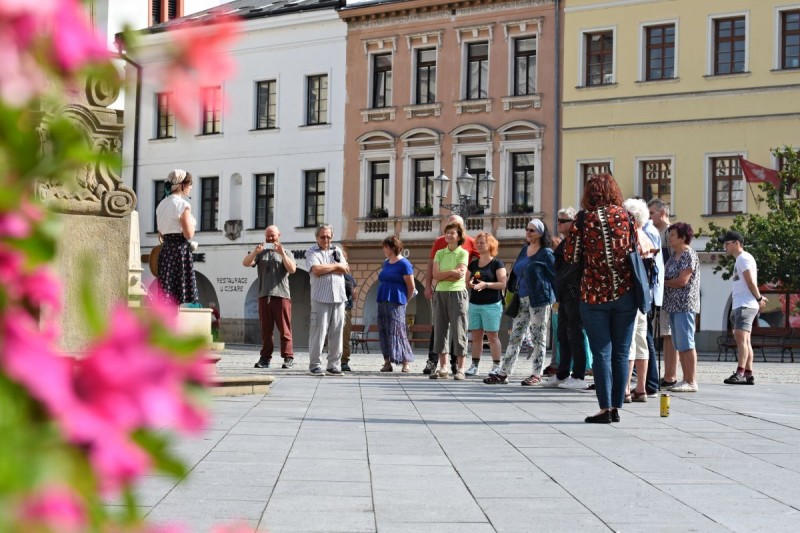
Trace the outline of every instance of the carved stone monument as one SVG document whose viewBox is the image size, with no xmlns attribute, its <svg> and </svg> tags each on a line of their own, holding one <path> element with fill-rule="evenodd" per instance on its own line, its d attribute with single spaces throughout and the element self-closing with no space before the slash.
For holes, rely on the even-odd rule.
<svg viewBox="0 0 800 533">
<path fill-rule="evenodd" d="M 134 211 L 136 200 L 135 192 L 123 184 L 117 168 L 106 162 L 82 166 L 65 182 L 39 182 L 36 192 L 50 209 L 64 214 L 56 264 L 63 283 L 62 348 L 68 351 L 82 351 L 90 338 L 80 313 L 79 286 L 84 261 L 89 261 L 93 266 L 92 279 L 93 291 L 104 310 L 108 312 L 114 304 L 126 304 L 130 296 L 140 299 L 144 292 L 141 283 L 141 266 L 138 235 L 138 218 Z M 84 134 L 87 145 L 101 152 L 120 156 L 123 125 L 121 116 L 108 106 L 115 101 L 119 93 L 119 85 L 90 78 L 83 93 L 72 93 L 70 103 L 57 111 L 73 120 Z M 49 146 L 48 123 L 53 114 L 45 111 L 39 128 L 45 151 Z"/>
</svg>

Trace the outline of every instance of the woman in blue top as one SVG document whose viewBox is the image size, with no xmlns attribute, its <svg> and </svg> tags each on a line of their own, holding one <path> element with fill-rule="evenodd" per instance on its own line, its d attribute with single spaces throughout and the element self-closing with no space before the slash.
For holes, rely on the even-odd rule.
<svg viewBox="0 0 800 533">
<path fill-rule="evenodd" d="M 408 300 L 412 298 L 415 292 L 413 273 L 413 267 L 409 261 L 400 255 L 403 249 L 403 242 L 396 236 L 389 236 L 383 240 L 382 245 L 384 254 L 386 258 L 378 278 L 379 282 L 377 299 L 378 303 L 378 311 L 377 320 L 380 348 L 384 358 L 384 364 L 380 372 L 389 372 L 393 371 L 392 363 L 402 363 L 402 372 L 409 372 L 409 364 L 413 359 L 413 352 L 407 338 L 406 317 L 406 308 Z"/>
</svg>

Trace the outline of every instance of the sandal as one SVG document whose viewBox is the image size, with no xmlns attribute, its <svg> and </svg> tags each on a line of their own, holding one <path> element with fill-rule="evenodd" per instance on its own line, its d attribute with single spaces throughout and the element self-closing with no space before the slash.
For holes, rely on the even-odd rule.
<svg viewBox="0 0 800 533">
<path fill-rule="evenodd" d="M 632 399 L 631 394 L 625 394 L 624 401 L 624 403 L 631 403 L 632 401 Z"/>
<path fill-rule="evenodd" d="M 641 392 L 633 391 L 632 394 L 632 402 L 646 402 L 647 400 L 647 393 L 645 392 Z"/>
<path fill-rule="evenodd" d="M 508 384 L 508 376 L 504 376 L 499 374 L 492 374 L 483 379 L 483 384 Z"/>
<path fill-rule="evenodd" d="M 403 366 L 401 370 L 401 372 L 405 373 L 409 373 L 410 372 L 410 368 L 407 366 Z"/>
<path fill-rule="evenodd" d="M 535 375 L 531 375 L 520 383 L 524 386 L 532 386 L 537 385 L 541 383 L 541 379 L 539 376 Z"/>
<path fill-rule="evenodd" d="M 393 370 L 393 368 L 391 364 L 390 363 L 386 363 L 381 367 L 380 372 L 392 372 Z"/>
</svg>

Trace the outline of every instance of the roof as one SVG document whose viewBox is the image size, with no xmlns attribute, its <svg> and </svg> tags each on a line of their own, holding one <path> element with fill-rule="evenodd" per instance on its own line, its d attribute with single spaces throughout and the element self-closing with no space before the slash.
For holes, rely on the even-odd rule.
<svg viewBox="0 0 800 533">
<path fill-rule="evenodd" d="M 345 0 L 235 0 L 206 10 L 201 11 L 152 26 L 145 31 L 156 33 L 166 30 L 186 22 L 202 22 L 213 23 L 215 18 L 222 14 L 235 16 L 242 19 L 250 19 L 267 17 L 307 11 L 340 7 Z"/>
</svg>

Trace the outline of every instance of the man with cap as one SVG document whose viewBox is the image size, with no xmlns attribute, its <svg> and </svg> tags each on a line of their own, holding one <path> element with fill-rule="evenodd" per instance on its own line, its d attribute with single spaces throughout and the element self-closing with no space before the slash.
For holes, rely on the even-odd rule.
<svg viewBox="0 0 800 533">
<path fill-rule="evenodd" d="M 734 338 L 737 344 L 738 362 L 737 370 L 728 378 L 723 381 L 727 384 L 736 384 L 753 385 L 755 381 L 753 374 L 753 350 L 751 342 L 752 325 L 758 313 L 768 302 L 767 298 L 761 294 L 758 287 L 757 266 L 754 257 L 743 249 L 743 238 L 741 234 L 735 231 L 729 231 L 717 239 L 723 244 L 726 253 L 736 258 L 732 280 L 733 285 L 732 294 L 732 317 Z"/>
</svg>

